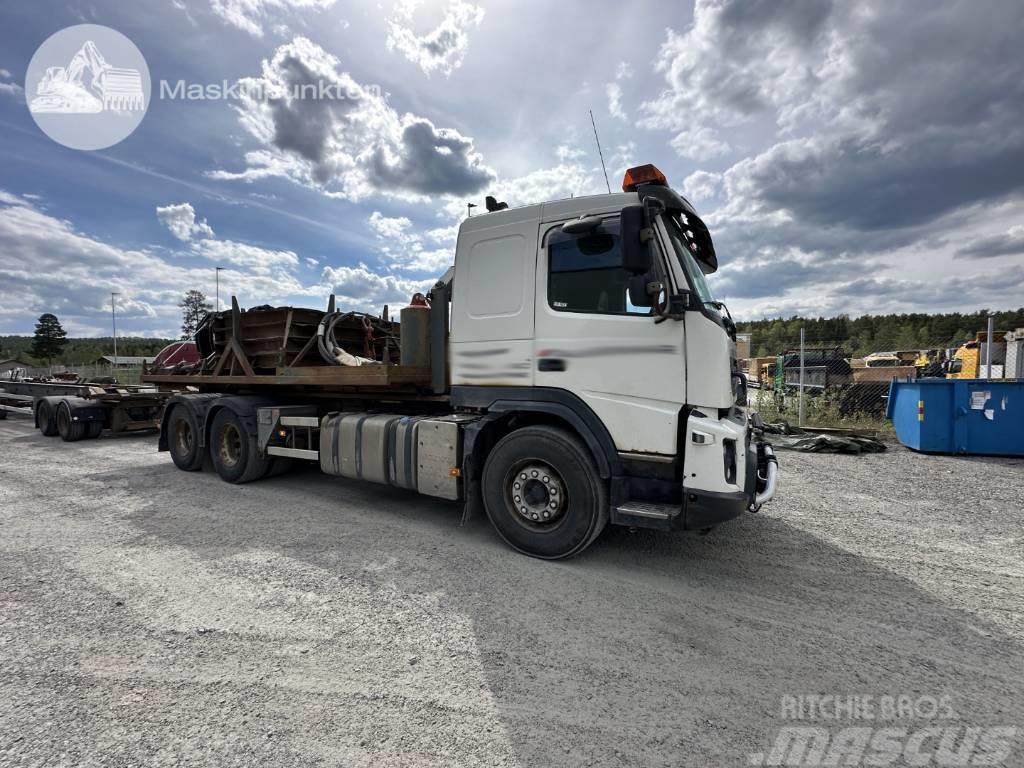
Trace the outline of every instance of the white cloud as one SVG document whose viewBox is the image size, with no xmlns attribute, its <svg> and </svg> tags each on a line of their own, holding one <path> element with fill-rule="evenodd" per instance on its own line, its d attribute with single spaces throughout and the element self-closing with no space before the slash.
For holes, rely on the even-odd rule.
<svg viewBox="0 0 1024 768">
<path fill-rule="evenodd" d="M 434 71 L 439 71 L 448 77 L 454 69 L 461 66 L 469 44 L 469 31 L 480 25 L 485 13 L 482 8 L 464 0 L 452 0 L 445 6 L 443 18 L 435 28 L 419 36 L 412 28 L 413 16 L 421 0 L 400 0 L 396 4 L 393 16 L 388 22 L 388 33 L 386 44 L 389 50 L 395 50 L 422 69 L 428 76 Z"/>
<path fill-rule="evenodd" d="M 210 0 L 211 10 L 226 22 L 256 37 L 262 37 L 264 33 L 263 25 L 274 12 L 284 12 L 306 10 L 324 10 L 334 5 L 335 0 Z"/>
<path fill-rule="evenodd" d="M 683 194 L 693 201 L 701 201 L 717 197 L 721 193 L 723 186 L 723 178 L 721 174 L 702 171 L 696 171 L 685 178 L 682 187 Z"/>
<path fill-rule="evenodd" d="M 623 93 L 622 82 L 632 77 L 633 73 L 631 66 L 625 62 L 620 62 L 617 68 L 614 82 L 606 83 L 606 94 L 608 101 L 608 111 L 612 116 L 622 120 L 627 120 L 627 115 L 622 106 L 622 99 Z"/>
<path fill-rule="evenodd" d="M 819 84 L 814 56 L 829 46 L 826 27 L 832 8 L 831 1 L 813 4 L 790 0 L 774 3 L 744 3 L 737 0 L 696 0 L 693 24 L 682 34 L 670 29 L 656 59 L 656 70 L 664 75 L 669 88 L 641 106 L 642 126 L 674 131 L 673 147 L 683 156 L 696 158 L 726 152 L 729 144 L 718 135 L 722 127 L 733 126 L 755 114 L 781 115 L 796 100 L 802 99 Z"/>
<path fill-rule="evenodd" d="M 556 156 L 559 161 L 564 162 L 568 162 L 578 160 L 586 155 L 586 152 L 578 147 L 566 145 L 559 145 L 556 149 Z"/>
<path fill-rule="evenodd" d="M 18 83 L 12 82 L 0 82 L 0 94 L 4 94 L 13 96 L 17 96 L 23 93 L 23 88 Z M 10 71 L 6 69 L 0 69 L 0 81 L 9 81 L 13 78 Z"/>
<path fill-rule="evenodd" d="M 156 208 L 156 215 L 160 222 L 166 226 L 174 237 L 182 241 L 188 241 L 195 237 L 214 237 L 214 232 L 205 219 L 197 222 L 195 210 L 189 202 L 184 202 L 179 204 L 173 204 Z"/>
<path fill-rule="evenodd" d="M 400 242 L 407 242 L 410 237 L 408 231 L 412 225 L 411 220 L 406 217 L 385 217 L 378 211 L 374 211 L 369 218 L 368 222 L 371 228 L 380 238 Z"/>
<path fill-rule="evenodd" d="M 262 146 L 245 154 L 246 169 L 236 172 L 220 170 L 207 174 L 214 178 L 251 181 L 269 177 L 283 177 L 336 197 L 355 200 L 377 193 L 412 199 L 433 195 L 461 195 L 477 192 L 495 176 L 474 148 L 472 140 L 452 129 L 436 128 L 429 120 L 408 113 L 399 115 L 375 89 L 362 86 L 343 70 L 338 59 L 307 39 L 301 37 L 279 47 L 272 58 L 263 62 L 261 77 L 242 79 L 243 97 L 238 112 L 243 126 Z M 318 89 L 322 83 L 328 98 L 309 97 L 309 88 Z M 260 99 L 259 94 L 279 94 L 278 98 Z"/>
<path fill-rule="evenodd" d="M 454 237 L 449 228 L 432 229 L 424 235 L 411 231 L 414 223 L 406 217 L 387 217 L 375 210 L 368 219 L 368 224 L 375 234 L 379 243 L 379 250 L 389 263 L 390 268 L 413 272 L 427 272 L 439 274 L 454 262 Z M 437 242 L 450 242 L 452 247 L 428 249 L 424 243 L 428 239 Z"/>
<path fill-rule="evenodd" d="M 321 282 L 347 306 L 366 311 L 379 312 L 384 303 L 394 306 L 409 301 L 414 293 L 428 291 L 435 280 L 411 280 L 391 275 L 380 275 L 372 271 L 364 263 L 354 267 L 328 267 L 322 272 Z"/>
<path fill-rule="evenodd" d="M 294 252 L 268 249 L 253 245 L 229 240 L 203 239 L 191 244 L 190 248 L 191 252 L 216 264 L 230 264 L 245 268 L 254 275 L 273 275 L 288 271 L 298 266 L 299 258 Z"/>
</svg>

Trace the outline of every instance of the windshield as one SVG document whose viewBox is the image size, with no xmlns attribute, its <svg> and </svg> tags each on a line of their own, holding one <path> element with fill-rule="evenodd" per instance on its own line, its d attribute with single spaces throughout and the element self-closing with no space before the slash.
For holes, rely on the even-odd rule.
<svg viewBox="0 0 1024 768">
<path fill-rule="evenodd" d="M 663 216 L 675 253 L 693 288 L 701 301 L 705 304 L 714 303 L 715 299 L 708 285 L 704 274 L 699 265 L 693 256 L 687 243 L 686 231 L 685 227 L 687 223 L 685 214 L 674 214 L 670 216 Z"/>
</svg>

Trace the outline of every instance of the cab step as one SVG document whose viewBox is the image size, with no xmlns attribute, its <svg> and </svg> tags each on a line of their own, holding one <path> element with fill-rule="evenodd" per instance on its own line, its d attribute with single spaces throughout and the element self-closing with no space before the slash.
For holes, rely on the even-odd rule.
<svg viewBox="0 0 1024 768">
<path fill-rule="evenodd" d="M 677 519 L 682 513 L 681 504 L 663 504 L 641 501 L 628 501 L 613 509 L 610 522 L 614 524 L 635 527 L 648 528 L 667 531 L 675 528 Z"/>
</svg>

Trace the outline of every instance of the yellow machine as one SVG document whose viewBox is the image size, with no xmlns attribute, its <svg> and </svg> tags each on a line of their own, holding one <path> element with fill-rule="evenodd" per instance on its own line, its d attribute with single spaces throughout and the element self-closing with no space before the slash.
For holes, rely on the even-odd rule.
<svg viewBox="0 0 1024 768">
<path fill-rule="evenodd" d="M 980 373 L 980 341 L 971 341 L 960 346 L 954 354 L 948 371 L 946 375 L 946 379 L 971 379 L 978 378 Z"/>
<path fill-rule="evenodd" d="M 871 368 L 882 367 L 896 367 L 903 364 L 902 360 L 898 352 L 875 352 L 863 357 L 865 367 Z"/>
<path fill-rule="evenodd" d="M 973 379 L 981 377 L 983 365 L 983 347 L 988 341 L 986 332 L 979 332 L 974 340 L 965 343 L 958 348 L 951 359 L 946 378 L 957 379 Z M 995 331 L 993 335 L 993 347 L 992 362 L 994 371 L 996 365 L 1001 365 L 1005 363 L 1005 331 Z"/>
</svg>

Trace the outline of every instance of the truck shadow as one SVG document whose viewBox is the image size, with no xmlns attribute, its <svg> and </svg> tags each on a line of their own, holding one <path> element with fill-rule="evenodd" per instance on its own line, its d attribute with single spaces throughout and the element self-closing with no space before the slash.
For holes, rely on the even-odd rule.
<svg viewBox="0 0 1024 768">
<path fill-rule="evenodd" d="M 1011 724 L 1024 708 L 1024 652 L 1018 639 L 974 608 L 943 593 L 941 584 L 896 564 L 859 556 L 780 517 L 747 515 L 706 536 L 609 530 L 583 556 L 568 562 L 539 562 L 506 549 L 483 517 L 459 527 L 460 507 L 391 489 L 300 472 L 210 496 L 219 479 L 208 473 L 177 481 L 170 463 L 133 479 L 150 503 L 127 518 L 143 538 L 165 547 L 184 548 L 213 567 L 225 559 L 271 552 L 331 575 L 330 583 L 362 583 L 386 593 L 398 593 L 430 609 L 409 622 L 442 620 L 434 632 L 407 623 L 405 631 L 418 642 L 419 671 L 463 686 L 463 675 L 478 675 L 485 690 L 473 706 L 496 723 L 516 762 L 525 765 L 744 765 L 749 755 L 769 749 L 779 727 L 794 724 L 781 716 L 782 697 L 816 693 L 844 696 L 949 696 L 962 725 Z M 452 730 L 472 751 L 475 737 L 457 722 L 444 720 L 433 727 Z M 471 634 L 447 648 L 443 627 L 455 624 Z M 996 599 L 984 606 L 995 614 L 1004 607 Z M 887 725 L 922 727 L 921 719 Z M 381 672 L 381 685 L 399 680 Z"/>
</svg>

